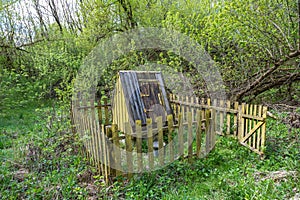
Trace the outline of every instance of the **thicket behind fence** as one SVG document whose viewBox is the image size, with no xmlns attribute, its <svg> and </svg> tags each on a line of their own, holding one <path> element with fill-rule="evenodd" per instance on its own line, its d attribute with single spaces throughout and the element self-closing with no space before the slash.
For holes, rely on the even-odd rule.
<svg viewBox="0 0 300 200">
<path fill-rule="evenodd" d="M 230 135 L 238 139 L 241 144 L 249 148 L 258 154 L 263 155 L 265 141 L 267 108 L 260 105 L 239 104 L 238 102 L 231 103 L 230 101 L 215 100 L 194 98 L 170 95 L 169 99 L 174 113 L 165 117 L 167 121 L 162 121 L 163 117 L 159 117 L 154 120 L 148 118 L 146 127 L 141 125 L 141 121 L 137 120 L 134 129 L 127 123 L 123 124 L 126 129 L 125 133 L 119 132 L 117 124 L 110 124 L 111 120 L 111 107 L 107 101 L 95 105 L 94 101 L 76 101 L 72 108 L 73 116 L 73 122 L 80 137 L 83 141 L 87 154 L 91 159 L 92 163 L 99 169 L 99 171 L 108 181 L 109 177 L 124 174 L 125 171 L 130 177 L 134 173 L 157 169 L 167 164 L 180 157 L 185 157 L 191 160 L 195 155 L 195 158 L 201 158 L 211 151 L 214 147 L 217 134 L 222 135 Z"/>
</svg>

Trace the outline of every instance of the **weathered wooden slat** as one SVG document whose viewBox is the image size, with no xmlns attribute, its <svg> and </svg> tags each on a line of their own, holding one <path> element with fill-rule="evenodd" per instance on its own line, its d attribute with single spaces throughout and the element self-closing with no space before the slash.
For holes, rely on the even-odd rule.
<svg viewBox="0 0 300 200">
<path fill-rule="evenodd" d="M 113 124 L 112 127 L 113 140 L 114 148 L 113 146 L 114 156 L 114 160 L 116 171 L 116 176 L 122 175 L 121 174 L 121 155 L 120 148 L 119 137 L 118 128 L 116 124 Z"/>
<path fill-rule="evenodd" d="M 234 104 L 234 109 L 237 110 L 237 111 L 236 115 L 234 112 L 234 123 L 233 121 L 234 127 L 234 135 L 237 139 L 238 137 L 238 118 L 242 116 L 240 116 L 241 114 L 242 113 L 238 114 L 239 110 L 239 104 L 240 103 L 236 102 Z"/>
<path fill-rule="evenodd" d="M 260 131 L 262 131 L 261 136 L 261 146 L 260 151 L 263 152 L 265 147 L 266 133 L 266 119 L 265 122 L 262 126 L 262 130 Z M 263 114 L 262 116 L 265 120 L 267 117 L 267 112 L 268 108 L 264 106 L 263 107 Z"/>
<path fill-rule="evenodd" d="M 184 147 L 183 143 L 184 145 L 183 133 L 184 135 L 183 130 L 183 120 L 182 113 L 179 113 L 178 122 L 179 125 L 178 130 L 178 146 L 179 152 L 178 152 L 180 156 L 183 156 L 184 152 Z"/>
<path fill-rule="evenodd" d="M 212 121 L 210 126 L 211 126 L 210 132 L 211 132 L 210 138 L 211 142 L 209 143 L 211 143 L 210 150 L 212 150 L 214 148 L 216 139 L 216 127 L 218 127 L 217 124 L 217 116 L 216 111 L 217 110 L 213 109 L 211 111 L 211 121 Z"/>
<path fill-rule="evenodd" d="M 159 146 L 158 148 L 159 158 L 159 162 L 161 166 L 164 164 L 164 155 L 163 138 L 163 129 L 162 120 L 162 116 L 160 116 L 156 118 L 158 133 L 158 142 Z"/>
<path fill-rule="evenodd" d="M 248 134 L 252 129 L 253 121 L 253 119 L 249 119 L 248 118 L 249 122 L 247 129 L 248 127 L 248 132 L 247 130 Z M 251 103 L 249 106 L 249 113 L 247 114 L 252 115 L 253 113 L 253 106 Z M 252 139 L 254 133 L 255 133 L 254 131 L 252 135 L 251 133 L 250 139 L 248 141 L 249 146 L 252 146 L 252 142 L 251 144 L 252 141 L 251 139 Z"/>
<path fill-rule="evenodd" d="M 174 155 L 173 142 L 174 144 L 173 139 L 173 134 L 172 136 L 174 128 L 173 125 L 173 115 L 169 115 L 167 116 L 168 126 L 168 145 L 170 157 L 170 162 L 173 162 L 174 160 Z"/>
<path fill-rule="evenodd" d="M 248 130 L 249 118 L 244 118 L 243 116 L 244 124 L 244 130 L 242 136 L 243 138 L 248 132 Z M 249 104 L 246 104 L 245 107 L 245 114 L 248 115 L 249 111 Z"/>
<path fill-rule="evenodd" d="M 132 135 L 131 137 L 132 132 L 131 132 L 132 130 L 129 122 L 125 122 L 125 127 L 126 137 L 125 141 L 126 149 L 126 156 L 128 172 L 128 178 L 130 178 L 132 177 L 133 167 L 133 159 L 132 152 L 133 148 L 132 141 Z"/>
<path fill-rule="evenodd" d="M 252 148 L 254 148 L 255 150 L 256 146 L 256 138 L 257 132 L 254 133 L 252 139 L 253 137 L 252 142 Z M 253 116 L 256 116 L 257 114 L 257 105 L 254 105 L 253 108 Z M 254 127 L 257 123 L 257 120 L 254 119 L 253 121 L 253 125 Z"/>
<path fill-rule="evenodd" d="M 202 115 L 201 110 L 197 110 L 197 120 L 196 135 L 196 153 L 198 158 L 200 158 L 201 154 L 201 149 L 202 133 Z"/>
<path fill-rule="evenodd" d="M 231 123 L 231 119 L 230 112 L 226 112 L 226 135 L 230 135 Z M 231 107 L 231 102 L 229 101 L 226 102 L 227 108 L 228 109 L 232 108 Z"/>
<path fill-rule="evenodd" d="M 205 115 L 205 126 L 206 140 L 206 144 L 205 149 L 206 147 L 206 152 L 207 154 L 210 150 L 211 144 L 211 138 L 210 134 L 211 136 L 210 123 L 210 114 L 211 114 L 210 110 L 206 110 Z"/>
<path fill-rule="evenodd" d="M 245 105 L 243 102 L 243 104 L 239 106 L 238 121 L 238 141 L 240 142 L 243 136 L 244 132 L 244 126 L 245 120 L 243 118 L 243 116 L 242 116 L 245 111 Z"/>
<path fill-rule="evenodd" d="M 224 111 L 218 111 L 219 113 L 219 130 L 218 130 L 220 135 L 224 135 L 223 131 L 224 121 Z M 220 100 L 220 107 L 226 109 L 224 106 L 224 100 Z"/>
<path fill-rule="evenodd" d="M 108 125 L 109 123 L 109 115 L 108 108 L 109 107 L 105 106 L 105 125 Z M 104 104 L 107 104 L 107 100 L 108 101 L 106 97 L 104 100 Z"/>
<path fill-rule="evenodd" d="M 188 139 L 187 137 L 188 145 L 188 157 L 190 162 L 193 154 L 193 147 L 192 145 L 194 137 L 193 135 L 192 118 L 192 113 L 190 112 L 187 113 L 188 127 Z"/>
<path fill-rule="evenodd" d="M 143 167 L 142 152 L 142 131 L 141 122 L 142 124 L 141 120 L 136 120 L 136 143 L 137 155 L 138 171 L 139 173 L 143 171 Z"/>
<path fill-rule="evenodd" d="M 257 147 L 255 148 L 260 149 L 261 141 L 261 129 L 260 127 L 257 131 L 257 138 L 256 145 Z M 259 105 L 258 108 L 258 116 L 261 117 L 262 115 L 262 105 Z"/>
<path fill-rule="evenodd" d="M 149 162 L 149 168 L 151 171 L 154 167 L 154 162 L 153 145 L 153 140 L 152 123 L 152 119 L 150 118 L 147 119 L 147 123 L 148 137 L 147 136 L 148 144 L 148 154 L 149 158 L 148 156 Z"/>
<path fill-rule="evenodd" d="M 101 127 L 101 131 L 100 136 L 102 137 L 100 137 L 102 142 L 103 152 L 104 168 L 105 166 L 104 170 L 105 174 L 104 175 L 106 183 L 108 183 L 108 176 L 110 173 L 109 169 L 110 169 L 109 155 L 108 150 L 106 143 L 106 141 L 104 125 L 102 123 Z"/>
</svg>

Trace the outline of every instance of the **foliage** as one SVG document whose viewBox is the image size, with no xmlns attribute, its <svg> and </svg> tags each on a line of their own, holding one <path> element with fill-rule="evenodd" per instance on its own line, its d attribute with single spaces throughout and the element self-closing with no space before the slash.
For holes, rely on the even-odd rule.
<svg viewBox="0 0 300 200">
<path fill-rule="evenodd" d="M 80 151 L 81 147 L 77 139 L 76 135 L 70 132 L 68 120 L 65 115 L 67 113 L 56 107 L 48 107 L 52 105 L 47 102 L 47 106 L 43 105 L 41 109 L 36 109 L 32 106 L 24 110 L 16 110 L 13 114 L 1 113 L 1 118 L 0 141 L 0 154 L 2 162 L 0 169 L 1 173 L 0 180 L 1 187 L 0 194 L 1 199 L 8 199 L 23 198 L 36 199 L 45 198 L 49 199 L 58 198 L 65 198 L 72 199 L 76 198 L 83 199 L 88 193 L 85 186 L 79 184 L 78 175 L 90 169 L 86 161 L 81 155 Z"/>
</svg>

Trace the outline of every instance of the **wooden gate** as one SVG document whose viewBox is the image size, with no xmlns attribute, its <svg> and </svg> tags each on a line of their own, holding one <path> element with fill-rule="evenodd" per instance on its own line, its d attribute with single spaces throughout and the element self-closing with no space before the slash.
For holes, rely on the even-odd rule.
<svg viewBox="0 0 300 200">
<path fill-rule="evenodd" d="M 263 155 L 264 147 L 265 149 L 265 142 L 266 136 L 265 138 L 266 128 L 267 107 L 259 105 L 259 106 L 255 105 L 243 104 L 239 106 L 238 119 L 238 139 L 241 144 L 249 148 L 260 155 Z"/>
<path fill-rule="evenodd" d="M 200 109 L 211 110 L 214 125 L 213 123 L 214 132 L 219 135 L 231 135 L 236 138 L 242 145 L 263 156 L 264 152 L 266 136 L 266 129 L 267 107 L 261 105 L 257 105 L 234 102 L 219 100 L 215 99 L 211 102 L 210 99 L 203 99 L 171 95 L 170 97 L 170 101 L 175 114 L 179 111 L 183 113 L 187 110 L 196 110 Z"/>
</svg>

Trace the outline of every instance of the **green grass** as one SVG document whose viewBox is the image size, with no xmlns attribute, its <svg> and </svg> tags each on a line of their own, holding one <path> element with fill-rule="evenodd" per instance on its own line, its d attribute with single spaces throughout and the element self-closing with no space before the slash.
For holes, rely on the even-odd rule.
<svg viewBox="0 0 300 200">
<path fill-rule="evenodd" d="M 103 177 L 97 175 L 94 168 L 88 164 L 85 158 L 81 156 L 79 139 L 70 130 L 68 118 L 68 106 L 56 105 L 51 102 L 37 104 L 14 110 L 10 110 L 0 113 L 0 156 L 2 163 L 0 167 L 0 199 L 86 199 L 90 198 L 109 199 L 290 199 L 300 192 L 299 171 L 300 167 L 299 140 L 299 130 L 293 130 L 289 133 L 286 125 L 268 118 L 266 156 L 264 160 L 260 159 L 258 155 L 237 143 L 235 139 L 228 137 L 219 137 L 215 148 L 205 159 L 196 159 L 191 164 L 184 160 L 179 160 L 162 169 L 155 172 L 136 175 L 130 181 L 120 177 L 110 185 L 103 184 Z"/>
<path fill-rule="evenodd" d="M 220 137 L 214 150 L 204 159 L 197 160 L 190 164 L 186 160 L 174 162 L 166 168 L 151 174 L 146 174 L 136 177 L 128 183 L 124 184 L 116 183 L 117 187 L 116 191 L 111 191 L 115 198 L 154 199 L 288 199 L 294 197 L 296 193 L 300 193 L 300 187 L 299 171 L 300 167 L 299 140 L 299 130 L 294 130 L 289 134 L 286 125 L 277 121 L 269 119 L 268 124 L 266 156 L 262 161 L 259 156 L 248 149 L 242 146 L 233 138 Z"/>
</svg>

